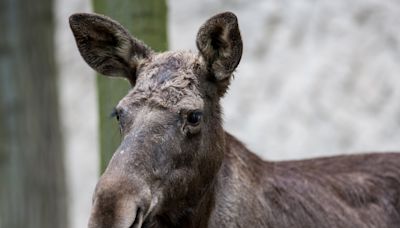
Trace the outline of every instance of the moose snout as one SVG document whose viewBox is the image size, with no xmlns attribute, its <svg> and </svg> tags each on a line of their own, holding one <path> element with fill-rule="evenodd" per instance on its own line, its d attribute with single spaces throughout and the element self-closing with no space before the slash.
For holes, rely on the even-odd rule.
<svg viewBox="0 0 400 228">
<path fill-rule="evenodd" d="M 93 200 L 93 204 L 88 227 L 91 228 L 137 228 L 141 227 L 146 217 L 150 212 L 150 207 L 152 199 L 150 189 L 140 181 L 130 177 L 131 178 L 116 176 L 107 176 L 105 173 L 97 185 Z"/>
</svg>

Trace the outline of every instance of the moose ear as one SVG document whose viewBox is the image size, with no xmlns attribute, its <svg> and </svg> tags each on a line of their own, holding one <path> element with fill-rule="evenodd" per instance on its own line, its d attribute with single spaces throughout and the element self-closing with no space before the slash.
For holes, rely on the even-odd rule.
<svg viewBox="0 0 400 228">
<path fill-rule="evenodd" d="M 239 63 L 241 58 L 243 46 L 236 16 L 230 12 L 226 12 L 214 16 L 206 21 L 201 27 L 198 33 L 196 42 L 198 50 L 199 50 L 209 68 L 213 73 L 216 79 L 219 81 L 229 78 Z"/>
<path fill-rule="evenodd" d="M 136 80 L 136 69 L 141 60 L 148 58 L 152 53 L 153 51 L 142 42 L 133 37 L 117 22 L 107 17 L 94 14 L 81 13 L 70 16 L 69 20 L 70 26 L 75 38 L 79 51 L 86 62 L 96 71 L 107 76 L 117 76 L 127 78 L 133 86 Z"/>
</svg>

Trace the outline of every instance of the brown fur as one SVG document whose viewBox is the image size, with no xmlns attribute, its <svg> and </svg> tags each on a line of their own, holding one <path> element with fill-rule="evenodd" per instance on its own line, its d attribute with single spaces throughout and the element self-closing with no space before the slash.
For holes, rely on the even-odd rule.
<svg viewBox="0 0 400 228">
<path fill-rule="evenodd" d="M 220 98 L 226 91 L 233 73 L 241 58 L 242 46 L 237 20 L 234 14 L 227 12 L 212 17 L 200 28 L 196 42 L 200 54 L 185 51 L 177 52 L 155 53 L 140 41 L 131 37 L 121 25 L 104 16 L 89 14 L 78 14 L 71 16 L 70 23 L 80 51 L 86 62 L 96 70 L 109 76 L 121 76 L 129 80 L 134 88 L 116 105 L 116 112 L 119 119 L 123 139 L 96 187 L 89 228 L 174 227 L 263 227 L 277 228 L 288 227 L 321 228 L 400 228 L 400 154 L 374 154 L 343 156 L 286 162 L 273 162 L 263 161 L 244 147 L 238 140 L 224 131 L 221 123 Z M 196 120 L 194 113 L 202 114 Z"/>
</svg>

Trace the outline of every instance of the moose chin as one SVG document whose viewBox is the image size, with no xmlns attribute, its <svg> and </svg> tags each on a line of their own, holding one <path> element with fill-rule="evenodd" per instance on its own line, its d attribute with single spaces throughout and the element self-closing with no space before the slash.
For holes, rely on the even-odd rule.
<svg viewBox="0 0 400 228">
<path fill-rule="evenodd" d="M 121 77 L 128 80 L 133 88 L 116 104 L 115 113 L 121 129 L 122 141 L 97 185 L 93 197 L 93 206 L 88 228 L 129 228 L 148 227 L 221 228 L 225 227 L 310 228 L 400 228 L 400 154 L 393 153 L 353 155 L 295 161 L 278 162 L 264 161 L 251 152 L 238 140 L 225 131 L 222 125 L 220 100 L 226 92 L 242 54 L 242 41 L 236 16 L 231 11 L 212 16 L 199 29 L 196 40 L 198 51 L 174 51 L 157 53 L 127 32 L 119 23 L 105 16 L 94 14 L 75 14 L 70 17 L 70 25 L 83 59 L 97 72 L 110 77 Z"/>
</svg>

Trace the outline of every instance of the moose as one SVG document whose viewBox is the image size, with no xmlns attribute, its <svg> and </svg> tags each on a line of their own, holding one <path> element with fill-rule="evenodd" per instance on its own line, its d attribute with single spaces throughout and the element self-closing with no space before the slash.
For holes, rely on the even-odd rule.
<svg viewBox="0 0 400 228">
<path fill-rule="evenodd" d="M 210 18 L 200 27 L 196 39 L 197 51 L 171 51 L 160 53 L 154 51 L 141 41 L 133 37 L 117 22 L 105 16 L 95 14 L 81 13 L 72 15 L 69 20 L 79 51 L 88 65 L 101 74 L 112 77 L 121 77 L 127 79 L 133 88 L 115 106 L 115 115 L 119 123 L 122 141 L 99 180 L 94 192 L 92 209 L 88 228 L 153 228 L 157 227 L 214 228 L 228 227 L 307 228 L 400 228 L 400 154 L 391 153 L 348 155 L 302 160 L 273 162 L 263 160 L 251 152 L 237 139 L 223 130 L 220 100 L 227 91 L 234 71 L 241 59 L 242 43 L 237 18 L 232 12 L 224 12 Z"/>
</svg>

